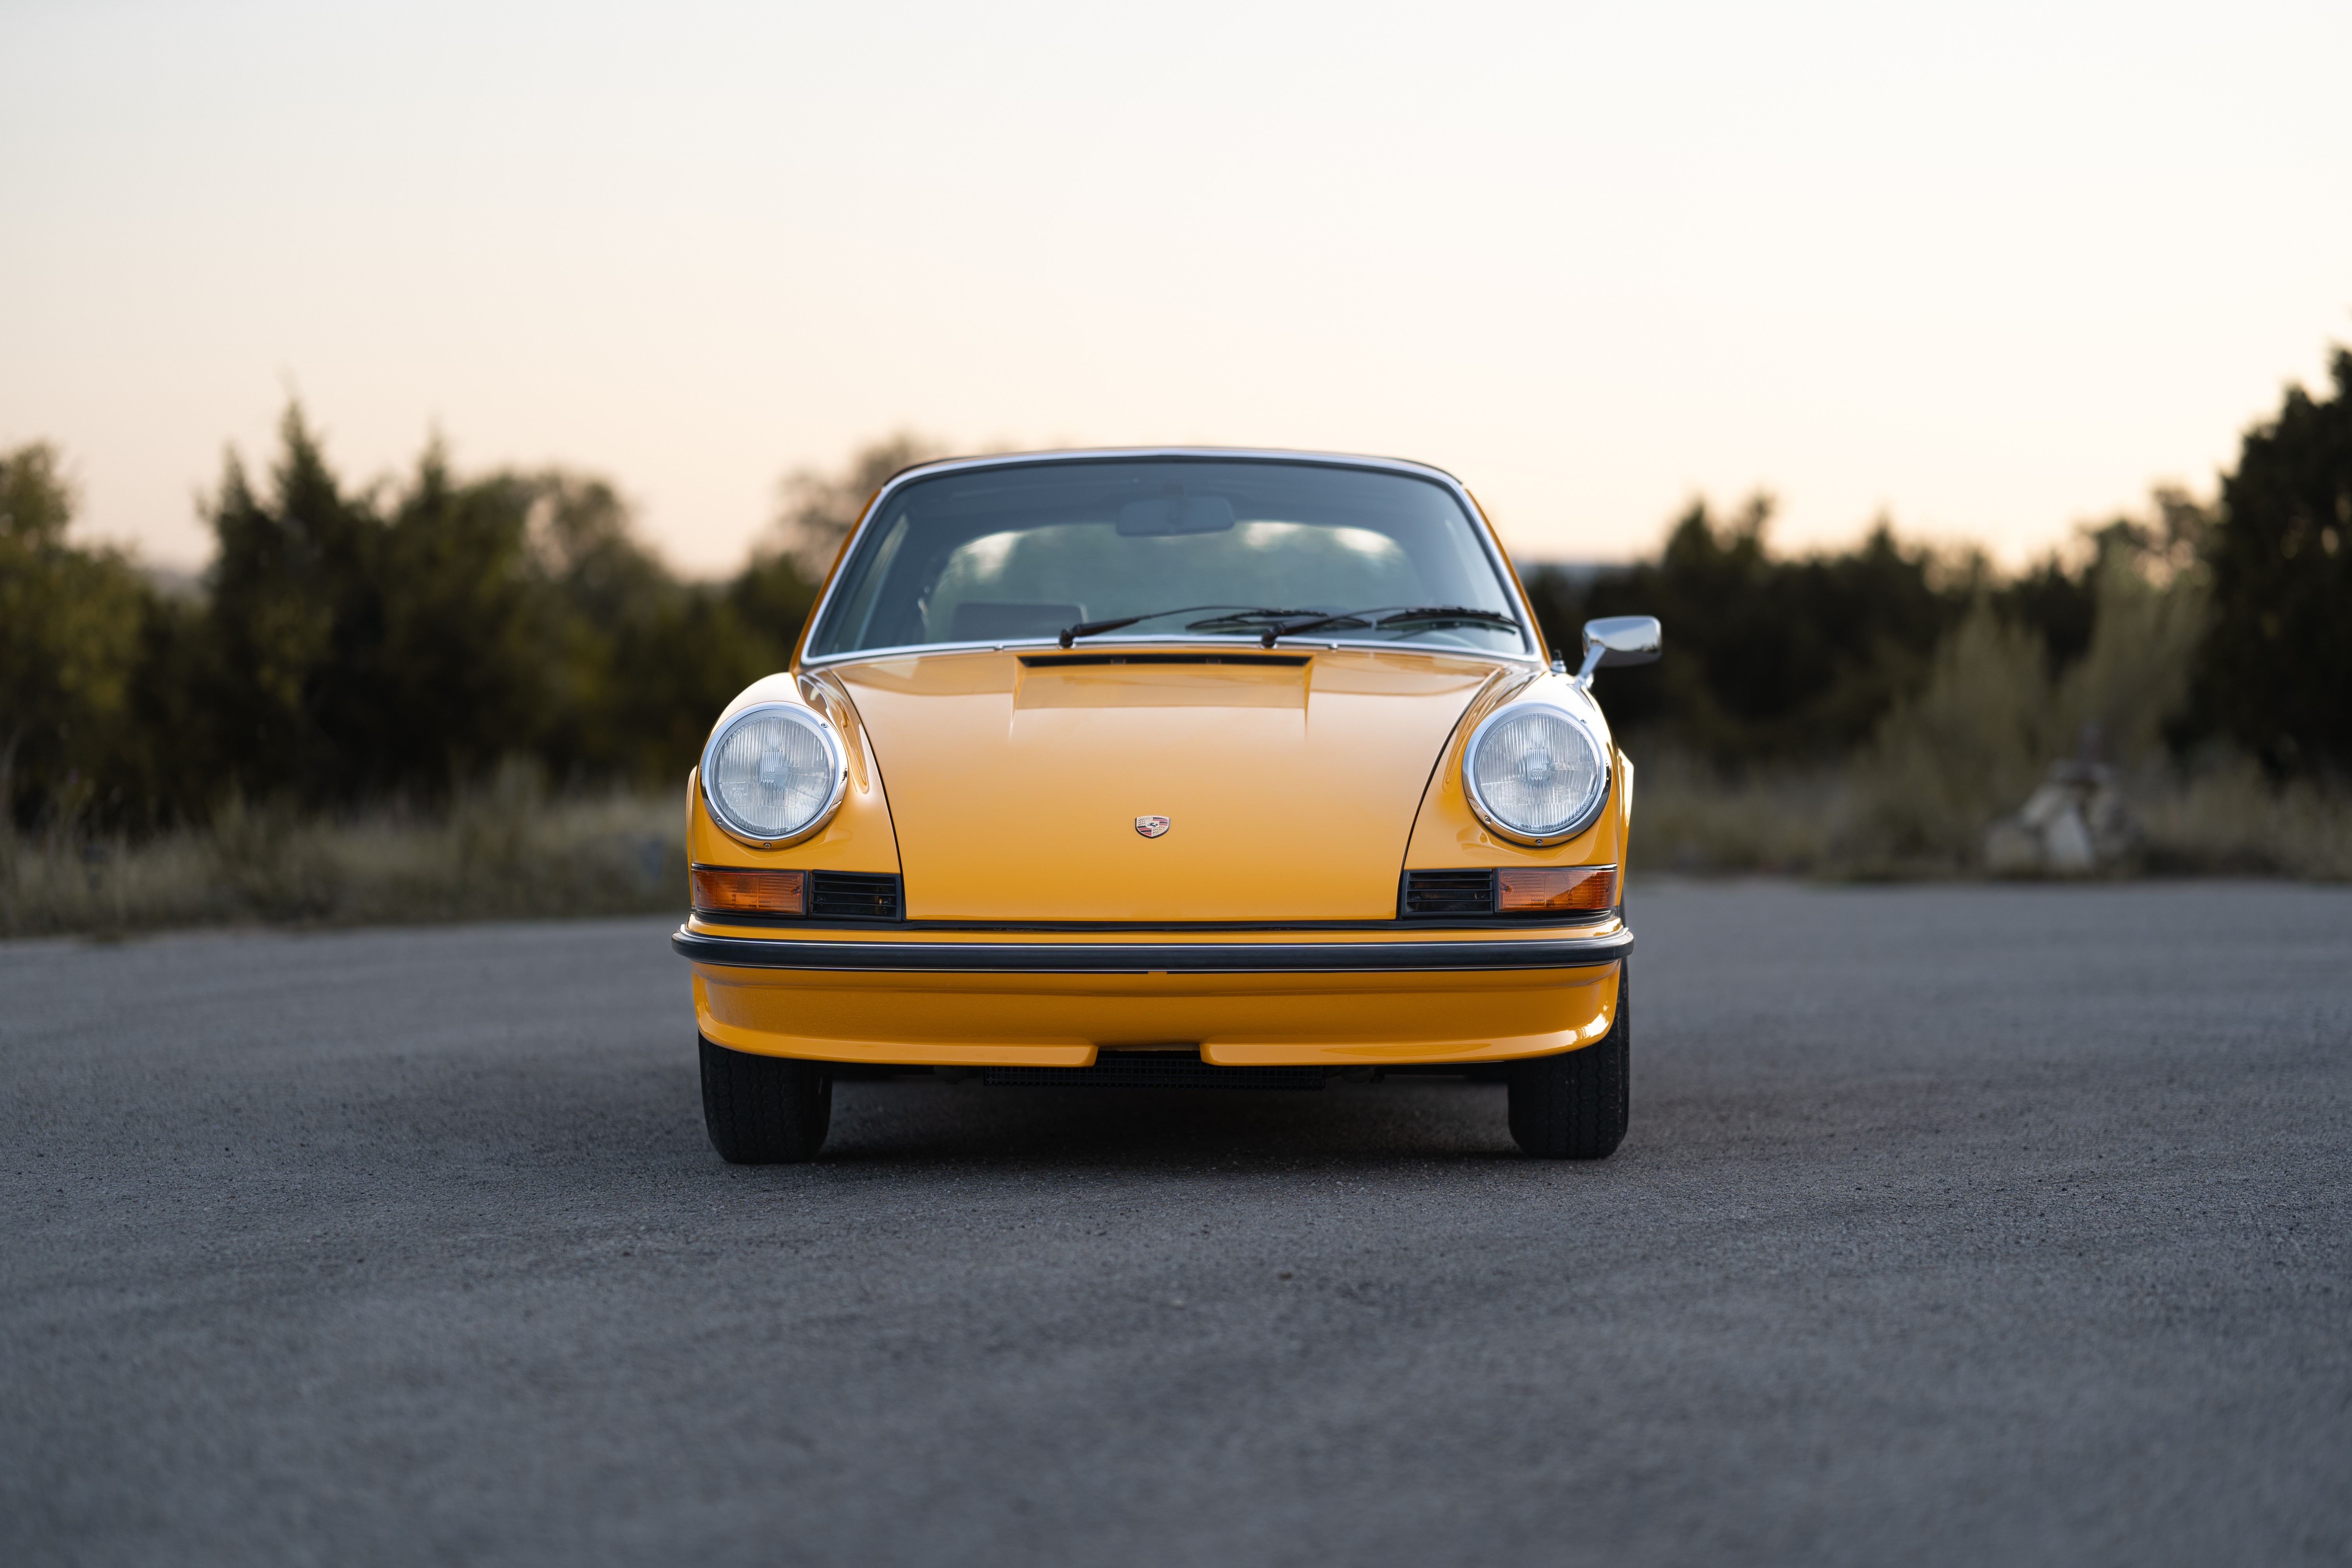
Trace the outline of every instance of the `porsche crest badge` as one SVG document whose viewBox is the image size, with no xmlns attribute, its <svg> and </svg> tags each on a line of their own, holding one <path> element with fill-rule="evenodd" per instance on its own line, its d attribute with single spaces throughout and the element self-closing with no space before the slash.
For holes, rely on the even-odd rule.
<svg viewBox="0 0 2352 1568">
<path fill-rule="evenodd" d="M 1171 818 L 1163 815 L 1138 816 L 1134 820 L 1135 830 L 1145 838 L 1155 838 L 1165 835 L 1171 827 Z"/>
</svg>

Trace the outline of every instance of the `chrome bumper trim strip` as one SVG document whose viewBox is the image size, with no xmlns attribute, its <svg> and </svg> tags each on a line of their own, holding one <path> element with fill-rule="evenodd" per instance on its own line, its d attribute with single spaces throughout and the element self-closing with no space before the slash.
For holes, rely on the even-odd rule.
<svg viewBox="0 0 2352 1568">
<path fill-rule="evenodd" d="M 1593 937 L 1514 941 L 1470 940 L 1435 942 L 1215 943 L 835 942 L 719 937 L 679 928 L 670 938 L 674 952 L 696 963 L 731 967 L 849 972 L 1144 973 L 1417 972 L 1578 968 L 1609 964 L 1626 957 L 1634 943 L 1631 930 Z"/>
</svg>

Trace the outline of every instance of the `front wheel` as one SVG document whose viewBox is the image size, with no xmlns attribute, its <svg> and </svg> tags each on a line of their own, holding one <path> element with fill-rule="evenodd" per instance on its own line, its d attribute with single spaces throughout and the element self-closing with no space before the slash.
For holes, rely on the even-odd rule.
<svg viewBox="0 0 2352 1568">
<path fill-rule="evenodd" d="M 1527 1154 L 1539 1158 L 1596 1160 L 1611 1155 L 1623 1140 L 1629 1121 L 1630 962 L 1621 963 L 1617 1007 L 1612 1028 L 1601 1041 L 1577 1050 L 1513 1062 L 1508 1070 L 1508 1122 L 1513 1138 Z"/>
<path fill-rule="evenodd" d="M 713 1147 L 728 1163 L 745 1164 L 796 1163 L 812 1160 L 824 1141 L 830 1122 L 832 1079 L 828 1064 L 729 1050 L 698 1036 L 702 1092 L 707 1131 Z"/>
</svg>

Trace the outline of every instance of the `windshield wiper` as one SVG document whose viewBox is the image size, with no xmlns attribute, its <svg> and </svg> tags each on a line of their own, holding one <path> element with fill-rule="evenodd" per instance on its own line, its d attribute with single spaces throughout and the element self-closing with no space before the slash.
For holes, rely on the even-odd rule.
<svg viewBox="0 0 2352 1568">
<path fill-rule="evenodd" d="M 1516 629 L 1521 625 L 1516 616 L 1501 612 L 1462 606 L 1423 606 L 1407 609 L 1382 616 L 1377 624 L 1383 626 L 1401 624 L 1473 624 Z"/>
<path fill-rule="evenodd" d="M 1381 627 L 1392 626 L 1469 624 L 1518 629 L 1521 622 L 1509 614 L 1463 606 L 1373 606 L 1360 610 L 1321 615 L 1306 619 L 1290 621 L 1266 627 L 1261 637 L 1262 645 L 1271 649 L 1278 638 L 1318 627 L 1339 625 L 1372 626 Z M 1365 618 L 1383 610 L 1392 611 L 1371 622 Z"/>
<path fill-rule="evenodd" d="M 1510 614 L 1465 606 L 1373 606 L 1352 611 L 1327 612 L 1297 608 L 1199 605 L 1133 616 L 1083 622 L 1062 629 L 1058 637 L 1061 647 L 1071 647 L 1076 639 L 1127 627 L 1151 619 L 1204 610 L 1225 610 L 1230 613 L 1187 624 L 1188 631 L 1258 630 L 1262 646 L 1270 648 L 1282 637 L 1324 626 L 1467 624 L 1517 629 L 1521 623 Z"/>
<path fill-rule="evenodd" d="M 1363 612 L 1340 612 L 1312 616 L 1307 618 L 1284 621 L 1265 628 L 1260 638 L 1263 647 L 1272 648 L 1278 638 L 1298 632 L 1323 626 L 1340 625 L 1368 626 L 1371 624 L 1362 618 Z"/>
<path fill-rule="evenodd" d="M 1062 629 L 1058 637 L 1059 646 L 1069 648 L 1076 639 L 1121 628 L 1150 619 L 1202 610 L 1218 609 L 1237 610 L 1239 614 L 1194 624 L 1192 629 L 1271 616 L 1276 616 L 1297 615 L 1298 611 L 1271 608 L 1258 608 L 1216 604 L 1202 604 L 1127 616 L 1084 622 Z"/>
<path fill-rule="evenodd" d="M 1186 629 L 1193 631 L 1253 628 L 1258 624 L 1269 618 L 1277 619 L 1317 615 L 1322 612 L 1305 608 L 1286 608 L 1266 607 L 1242 610 L 1227 615 L 1188 623 Z"/>
</svg>

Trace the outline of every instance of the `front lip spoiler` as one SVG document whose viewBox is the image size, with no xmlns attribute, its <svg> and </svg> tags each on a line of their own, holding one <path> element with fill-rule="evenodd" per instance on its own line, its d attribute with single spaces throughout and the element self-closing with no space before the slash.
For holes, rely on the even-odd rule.
<svg viewBox="0 0 2352 1568">
<path fill-rule="evenodd" d="M 1490 940 L 1381 942 L 1160 943 L 1101 942 L 1072 943 L 810 941 L 714 936 L 680 928 L 670 936 L 674 952 L 694 962 L 729 967 L 849 972 L 1089 973 L 1189 973 L 1486 971 L 1593 967 L 1617 962 L 1630 953 L 1634 939 L 1630 930 L 1601 936 L 1502 942 Z"/>
</svg>

